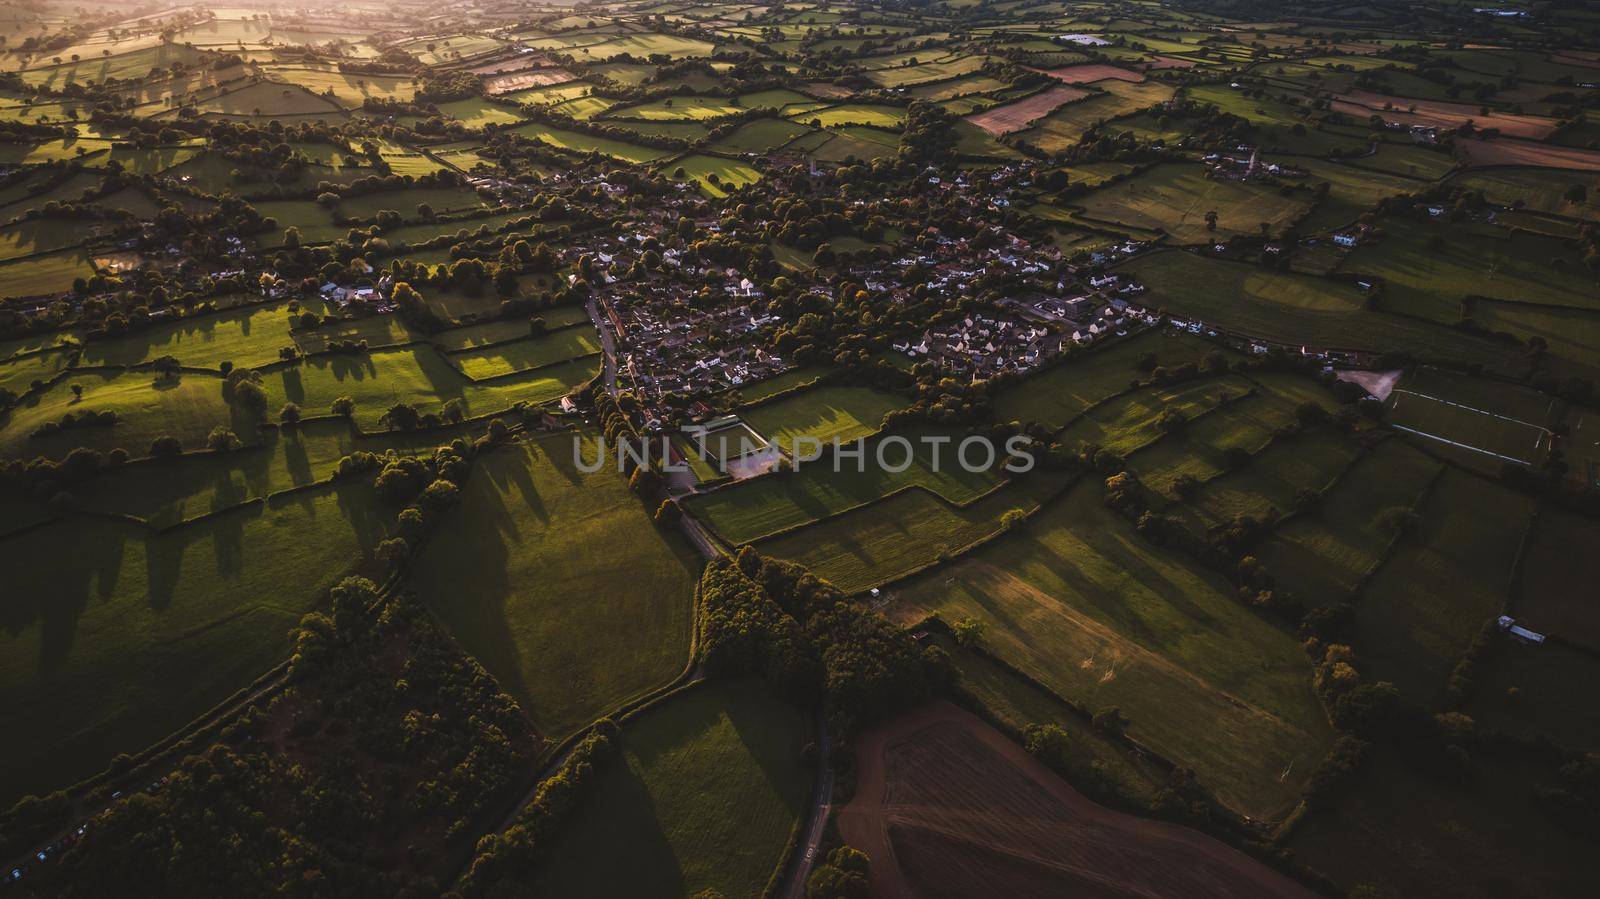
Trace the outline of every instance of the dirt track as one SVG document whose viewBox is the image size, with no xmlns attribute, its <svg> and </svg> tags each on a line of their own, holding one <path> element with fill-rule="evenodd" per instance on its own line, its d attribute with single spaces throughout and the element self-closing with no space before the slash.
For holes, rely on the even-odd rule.
<svg viewBox="0 0 1600 899">
<path fill-rule="evenodd" d="M 857 787 L 854 799 L 839 812 L 838 825 L 846 841 L 871 856 L 871 888 L 874 897 L 960 897 L 982 895 L 1017 897 L 1312 897 L 1309 891 L 1236 850 L 1194 830 L 1117 813 L 1087 799 L 1000 733 L 971 714 L 944 702 L 902 717 L 863 736 L 857 743 Z"/>
</svg>

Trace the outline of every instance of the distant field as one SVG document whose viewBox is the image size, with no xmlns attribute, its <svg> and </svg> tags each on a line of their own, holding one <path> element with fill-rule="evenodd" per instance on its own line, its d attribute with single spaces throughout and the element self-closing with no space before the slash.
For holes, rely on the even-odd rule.
<svg viewBox="0 0 1600 899">
<path fill-rule="evenodd" d="M 1236 234 L 1260 234 L 1260 224 L 1268 224 L 1270 234 L 1277 234 L 1302 216 L 1311 205 L 1310 194 L 1304 193 L 1285 198 L 1274 188 L 1225 179 L 1207 179 L 1203 166 L 1186 164 L 1162 165 L 1079 198 L 1085 217 L 1146 229 L 1159 229 L 1171 235 L 1174 242 L 1181 244 L 1221 242 Z M 1217 212 L 1216 229 L 1208 227 L 1206 213 Z"/>
<path fill-rule="evenodd" d="M 615 140 L 559 129 L 540 123 L 531 123 L 510 130 L 516 133 L 561 149 L 581 154 L 597 153 L 627 162 L 640 163 L 653 161 L 669 154 L 667 151 L 644 147 Z"/>
<path fill-rule="evenodd" d="M 616 470 L 579 473 L 573 461 L 575 434 L 561 433 L 494 451 L 479 461 L 457 507 L 432 537 L 412 570 L 409 582 L 467 651 L 475 655 L 522 704 L 540 732 L 556 738 L 581 727 L 628 698 L 670 681 L 687 663 L 690 637 L 690 608 L 700 557 L 674 534 L 658 530 Z M 593 457 L 593 443 L 585 436 L 584 459 Z"/>
<path fill-rule="evenodd" d="M 862 104 L 844 104 L 819 110 L 797 114 L 791 117 L 794 121 L 829 128 L 848 125 L 862 125 L 895 130 L 899 130 L 903 125 L 906 113 L 903 108 Z"/>
<path fill-rule="evenodd" d="M 1055 439 L 1070 448 L 1095 447 L 1122 454 L 1130 453 L 1162 437 L 1163 433 L 1158 423 L 1165 412 L 1174 411 L 1192 420 L 1218 409 L 1230 402 L 1249 402 L 1243 398 L 1253 385 L 1242 378 L 1232 375 L 1186 382 L 1172 387 L 1146 387 L 1108 401 L 1089 411 L 1060 432 Z"/>
<path fill-rule="evenodd" d="M 1496 371 L 1519 372 L 1527 365 L 1518 352 L 1494 341 L 1407 317 L 1363 310 L 1360 290 L 1347 282 L 1268 270 L 1255 265 L 1205 258 L 1181 250 L 1151 254 L 1126 264 L 1120 270 L 1147 285 L 1146 303 L 1167 307 L 1174 315 L 1197 318 L 1213 326 L 1296 346 L 1314 340 L 1327 347 L 1378 350 L 1404 350 L 1426 360 L 1476 362 Z"/>
<path fill-rule="evenodd" d="M 1052 87 L 1023 99 L 999 106 L 993 107 L 966 117 L 967 121 L 991 134 L 1000 135 L 1007 134 L 1027 128 L 1033 121 L 1051 113 L 1059 106 L 1087 97 L 1090 92 L 1074 87 L 1063 85 Z"/>
</svg>

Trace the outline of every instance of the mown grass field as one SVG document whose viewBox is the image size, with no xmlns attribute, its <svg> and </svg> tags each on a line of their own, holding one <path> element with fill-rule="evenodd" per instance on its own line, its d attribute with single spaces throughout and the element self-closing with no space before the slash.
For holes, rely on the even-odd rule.
<svg viewBox="0 0 1600 899">
<path fill-rule="evenodd" d="M 713 681 L 677 695 L 623 725 L 621 765 L 597 773 L 598 785 L 571 820 L 566 823 L 529 887 L 540 895 L 603 895 L 643 897 L 684 897 L 711 890 L 726 896 L 758 896 L 782 859 L 792 830 L 802 825 L 813 776 L 800 750 L 812 737 L 805 715 L 787 706 L 760 680 Z"/>
<path fill-rule="evenodd" d="M 1505 462 L 1539 463 L 1548 456 L 1552 445 L 1550 427 L 1559 424 L 1561 403 L 1555 398 L 1509 384 L 1476 380 L 1437 369 L 1420 368 L 1400 381 L 1388 399 L 1388 423 L 1429 442 L 1430 447 L 1451 456 L 1461 456 L 1468 465 L 1494 473 Z"/>
<path fill-rule="evenodd" d="M 1221 378 L 1193 381 L 1173 386 L 1143 388 L 1098 406 L 1066 427 L 1057 437 L 1058 441 L 1072 448 L 1095 447 L 1126 455 L 1164 437 L 1159 421 L 1170 409 L 1192 421 L 1232 402 L 1249 402 L 1244 398 L 1254 385 L 1238 376 L 1225 376 Z"/>
<path fill-rule="evenodd" d="M 1533 506 L 1532 499 L 1499 485 L 1451 468 L 1436 484 L 1419 511 L 1421 521 L 1415 532 L 1406 536 L 1356 604 L 1358 664 L 1367 677 L 1390 680 L 1411 698 L 1430 707 L 1437 703 L 1454 666 L 1486 623 L 1500 614 L 1508 596 L 1512 564 Z"/>
<path fill-rule="evenodd" d="M 995 401 L 995 415 L 999 421 L 1036 422 L 1056 430 L 1093 405 L 1149 375 L 1138 367 L 1140 360 L 1148 354 L 1154 355 L 1157 365 L 1170 368 L 1186 363 L 1199 363 L 1216 345 L 1194 337 L 1151 331 L 1087 350 L 999 394 Z"/>
<path fill-rule="evenodd" d="M 0 698 L 28 727 L 14 731 L 0 749 L 0 804 L 28 793 L 44 794 L 99 772 L 117 753 L 140 751 L 246 685 L 286 655 L 288 628 L 321 601 L 324 591 L 382 540 L 390 515 L 367 487 L 345 486 L 306 493 L 159 534 L 137 525 L 95 518 L 70 517 L 40 529 L 0 540 L 0 558 L 8 572 L 0 657 Z"/>
<path fill-rule="evenodd" d="M 1001 519 L 1011 511 L 1030 512 L 1063 485 L 1060 475 L 1041 473 L 1019 480 L 964 507 L 955 507 L 924 491 L 909 491 L 857 508 L 830 519 L 755 544 L 763 554 L 798 562 L 846 592 L 858 592 L 896 579 L 955 554 L 1002 529 Z"/>
<path fill-rule="evenodd" d="M 677 534 L 658 530 L 621 475 L 611 468 L 584 475 L 574 464 L 576 433 L 562 432 L 495 451 L 479 460 L 457 506 L 437 529 L 411 571 L 410 584 L 469 652 L 476 656 L 521 703 L 541 733 L 555 738 L 585 725 L 627 699 L 672 680 L 688 661 L 693 590 L 701 559 Z M 581 440 L 585 460 L 595 456 L 591 437 Z"/>
<path fill-rule="evenodd" d="M 1277 581 L 1280 589 L 1286 589 L 1308 606 L 1321 606 L 1346 599 L 1363 574 L 1381 558 L 1394 533 L 1386 518 L 1408 508 L 1421 496 L 1440 464 L 1402 441 L 1391 438 L 1368 452 L 1341 479 L 1316 512 L 1285 523 L 1276 534 L 1252 551 Z"/>
<path fill-rule="evenodd" d="M 998 471 L 968 472 L 957 462 L 957 448 L 963 433 L 920 428 L 896 433 L 910 443 L 910 453 L 897 441 L 884 445 L 882 437 L 869 441 L 864 463 L 827 457 L 797 466 L 796 470 L 745 481 L 713 492 L 695 495 L 684 502 L 686 510 L 732 545 L 744 543 L 876 500 L 893 491 L 913 487 L 930 490 L 952 503 L 965 503 L 999 483 Z M 893 473 L 877 462 L 880 445 L 886 465 L 899 467 L 909 458 L 911 465 L 903 472 Z M 937 446 L 939 457 L 935 466 L 935 445 L 924 441 L 929 437 L 947 442 Z"/>
<path fill-rule="evenodd" d="M 470 350 L 451 356 L 451 360 L 469 379 L 480 380 L 545 366 L 594 354 L 600 352 L 599 340 L 592 329 L 581 325 L 477 350 Z"/>
<path fill-rule="evenodd" d="M 791 453 L 798 439 L 814 439 L 828 445 L 836 440 L 845 444 L 879 431 L 884 415 L 907 404 L 904 398 L 865 387 L 853 386 L 819 386 L 740 410 L 741 417 L 761 435 L 774 442 L 787 454 Z"/>
<path fill-rule="evenodd" d="M 0 453 L 31 459 L 39 455 L 59 459 L 79 445 L 105 451 L 121 446 L 137 458 L 146 454 L 153 439 L 167 435 L 177 437 L 189 448 L 199 447 L 214 426 L 228 426 L 246 442 L 254 438 L 255 418 L 229 406 L 222 395 L 221 377 L 192 373 L 158 381 L 150 372 L 110 372 L 76 373 L 13 409 L 0 436 Z M 83 411 L 114 412 L 119 416 L 116 425 L 69 428 L 47 438 L 30 438 L 30 434 L 46 422 L 59 422 L 68 412 L 82 415 Z M 75 385 L 83 387 L 81 399 L 70 390 Z"/>
<path fill-rule="evenodd" d="M 1591 519 L 1556 508 L 1543 508 L 1529 542 L 1511 614 L 1537 632 L 1558 635 L 1594 652 L 1600 652 L 1600 600 L 1590 586 L 1600 580 L 1600 525 Z"/>
<path fill-rule="evenodd" d="M 1201 320 L 1218 328 L 1297 346 L 1314 336 L 1319 347 L 1408 352 L 1426 360 L 1480 363 L 1491 370 L 1519 374 L 1527 365 L 1521 353 L 1498 342 L 1410 317 L 1366 310 L 1361 290 L 1349 283 L 1286 272 L 1271 271 L 1255 265 L 1207 258 L 1183 251 L 1168 251 L 1137 258 L 1118 269 L 1147 285 L 1146 303 L 1168 308 L 1174 315 Z"/>
<path fill-rule="evenodd" d="M 398 403 L 412 403 L 421 412 L 437 412 L 448 400 L 459 399 L 468 418 L 503 411 L 518 402 L 538 404 L 556 400 L 599 371 L 599 360 L 590 357 L 533 371 L 521 377 L 500 379 L 480 385 L 468 379 L 431 346 L 415 345 L 358 356 L 313 356 L 296 365 L 268 372 L 264 377 L 269 409 L 275 411 L 285 402 L 294 402 L 312 414 L 323 414 L 337 397 L 348 396 L 356 401 L 355 420 L 365 431 L 383 430 L 379 420 L 387 409 Z"/>
<path fill-rule="evenodd" d="M 1260 234 L 1260 223 L 1266 223 L 1270 234 L 1276 235 L 1305 214 L 1312 204 L 1309 191 L 1284 197 L 1274 188 L 1249 182 L 1206 178 L 1203 165 L 1183 164 L 1161 165 L 1077 199 L 1085 217 L 1139 228 L 1165 231 L 1177 245 L 1222 242 L 1237 234 Z M 1217 212 L 1216 229 L 1207 226 L 1206 213 Z"/>
<path fill-rule="evenodd" d="M 994 652 L 1067 698 L 1094 710 L 1117 706 L 1129 717 L 1131 735 L 1196 771 L 1201 782 L 1235 810 L 1266 820 L 1285 814 L 1333 736 L 1311 687 L 1309 666 L 1294 636 L 1263 621 L 1236 600 L 1227 582 L 1140 538 L 1128 524 L 1104 506 L 1097 480 L 1083 481 L 1020 528 L 961 561 L 895 590 L 890 614 L 901 621 L 937 612 L 950 621 L 971 617 L 985 623 L 984 642 Z"/>
</svg>

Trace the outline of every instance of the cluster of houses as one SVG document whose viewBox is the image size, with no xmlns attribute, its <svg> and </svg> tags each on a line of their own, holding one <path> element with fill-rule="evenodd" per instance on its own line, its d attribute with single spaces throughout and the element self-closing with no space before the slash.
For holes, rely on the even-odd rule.
<svg viewBox="0 0 1600 899">
<path fill-rule="evenodd" d="M 1259 148 L 1241 144 L 1235 147 L 1233 152 L 1207 154 L 1202 160 L 1212 177 L 1244 181 L 1272 177 L 1303 177 L 1309 174 L 1307 170 L 1295 166 L 1262 161 Z"/>
<path fill-rule="evenodd" d="M 926 330 L 916 342 L 904 341 L 894 344 L 892 348 L 916 361 L 930 361 L 949 371 L 970 374 L 976 379 L 986 378 L 1000 373 L 1029 371 L 1060 352 L 1064 336 L 1059 332 L 1040 324 L 983 314 L 972 314 L 959 321 Z"/>
<path fill-rule="evenodd" d="M 791 364 L 767 350 L 757 335 L 765 328 L 779 323 L 775 316 L 756 313 L 748 303 L 698 308 L 683 301 L 683 285 L 666 282 L 635 284 L 631 290 L 608 292 L 596 299 L 602 317 L 617 339 L 617 373 L 647 408 L 657 406 L 665 396 L 740 387 L 787 370 Z M 741 277 L 731 285 L 734 292 L 747 290 L 748 280 Z"/>
</svg>

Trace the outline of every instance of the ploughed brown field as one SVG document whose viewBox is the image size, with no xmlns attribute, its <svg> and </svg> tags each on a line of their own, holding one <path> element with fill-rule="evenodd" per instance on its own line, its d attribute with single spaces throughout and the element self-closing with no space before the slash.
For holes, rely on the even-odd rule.
<svg viewBox="0 0 1600 899">
<path fill-rule="evenodd" d="M 1119 813 L 1092 802 L 983 720 L 948 703 L 938 703 L 904 716 L 863 736 L 857 743 L 857 789 L 853 800 L 839 812 L 838 825 L 845 841 L 868 854 L 873 897 L 923 897 L 989 895 L 1016 897 L 1311 897 L 1311 892 L 1235 849 L 1191 829 Z"/>
<path fill-rule="evenodd" d="M 1600 151 L 1538 143 L 1508 138 L 1489 140 L 1458 140 L 1456 146 L 1472 166 L 1538 166 L 1567 169 L 1590 170 L 1600 169 Z"/>
<path fill-rule="evenodd" d="M 542 67 L 528 70 L 511 72 L 486 79 L 485 91 L 490 94 L 501 94 L 533 87 L 549 86 L 574 80 L 574 76 L 567 70 L 557 67 Z"/>
<path fill-rule="evenodd" d="M 1047 115 L 1064 104 L 1089 96 L 1089 91 L 1064 84 L 1054 86 L 1017 101 L 995 107 L 967 116 L 967 120 L 990 134 L 1001 135 L 1025 129 L 1034 121 Z"/>
<path fill-rule="evenodd" d="M 1072 84 L 1089 83 L 1109 79 L 1116 79 L 1132 82 L 1140 82 L 1146 80 L 1143 74 L 1108 64 L 1091 63 L 1046 70 L 1037 70 L 1060 81 Z"/>
<path fill-rule="evenodd" d="M 1554 129 L 1557 120 L 1547 117 L 1492 111 L 1485 115 L 1479 105 L 1391 96 L 1367 91 L 1352 91 L 1339 96 L 1332 105 L 1335 110 L 1361 119 L 1376 113 L 1388 120 L 1410 125 L 1419 125 L 1453 129 L 1470 120 L 1480 129 L 1498 128 L 1503 135 L 1537 140 L 1548 136 Z M 1391 104 L 1392 108 L 1385 111 L 1384 104 Z"/>
</svg>

